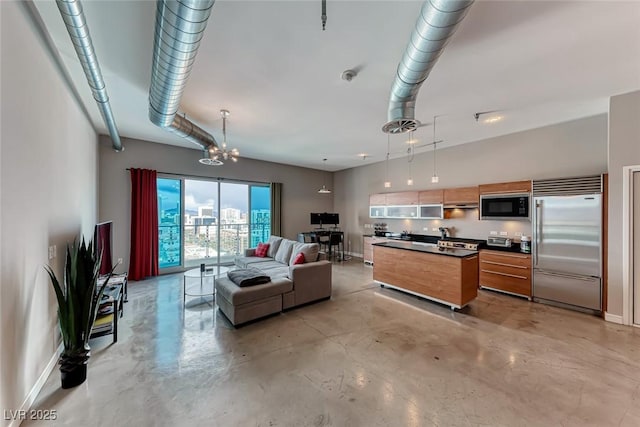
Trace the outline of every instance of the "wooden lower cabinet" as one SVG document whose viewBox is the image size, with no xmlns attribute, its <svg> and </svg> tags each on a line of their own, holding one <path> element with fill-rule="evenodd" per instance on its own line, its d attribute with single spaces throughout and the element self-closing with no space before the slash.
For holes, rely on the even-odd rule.
<svg viewBox="0 0 640 427">
<path fill-rule="evenodd" d="M 381 243 L 386 242 L 389 240 L 383 237 L 371 236 L 365 236 L 363 243 L 363 262 L 369 264 L 373 264 L 373 243 Z"/>
<path fill-rule="evenodd" d="M 479 278 L 480 286 L 521 296 L 531 299 L 532 291 L 531 255 L 482 249 L 479 255 Z"/>
<path fill-rule="evenodd" d="M 477 297 L 478 283 L 478 256 L 474 255 L 462 258 L 451 256 L 378 246 L 374 246 L 374 264 L 373 279 L 380 284 L 407 291 L 425 298 L 449 305 L 453 308 L 461 308 Z"/>
</svg>

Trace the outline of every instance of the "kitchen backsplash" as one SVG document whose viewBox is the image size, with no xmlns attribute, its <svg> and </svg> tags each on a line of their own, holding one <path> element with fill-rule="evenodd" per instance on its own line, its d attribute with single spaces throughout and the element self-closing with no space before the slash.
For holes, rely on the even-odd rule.
<svg viewBox="0 0 640 427">
<path fill-rule="evenodd" d="M 451 231 L 451 237 L 471 238 L 485 240 L 494 230 L 499 236 L 506 232 L 506 236 L 511 238 L 515 241 L 519 241 L 521 237 L 517 234 L 531 236 L 532 230 L 530 221 L 504 221 L 478 220 L 478 209 L 454 209 L 447 212 L 449 219 L 435 220 L 401 219 L 385 219 L 388 231 L 393 232 L 397 232 L 408 231 L 415 234 L 435 235 L 439 236 L 438 226 L 448 227 Z M 371 227 L 364 230 L 365 234 L 373 233 L 373 224 L 375 220 L 371 219 Z"/>
</svg>

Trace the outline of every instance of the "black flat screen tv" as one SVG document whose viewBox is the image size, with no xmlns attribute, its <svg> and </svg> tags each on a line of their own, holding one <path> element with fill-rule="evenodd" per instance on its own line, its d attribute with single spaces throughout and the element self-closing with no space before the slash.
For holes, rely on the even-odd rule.
<svg viewBox="0 0 640 427">
<path fill-rule="evenodd" d="M 101 275 L 108 274 L 113 269 L 112 256 L 112 221 L 107 221 L 96 225 L 94 231 L 94 247 L 96 258 L 102 253 L 102 257 L 99 274 Z"/>
<path fill-rule="evenodd" d="M 326 212 L 322 213 L 310 213 L 310 224 L 315 225 L 331 224 L 335 225 L 339 224 L 339 213 L 329 213 Z"/>
<path fill-rule="evenodd" d="M 322 215 L 324 214 L 318 213 L 310 213 L 310 224 L 313 225 L 322 225 L 323 221 L 322 220 Z"/>
<path fill-rule="evenodd" d="M 325 224 L 329 224 L 338 225 L 339 223 L 339 214 L 337 213 L 324 213 L 323 223 Z"/>
</svg>

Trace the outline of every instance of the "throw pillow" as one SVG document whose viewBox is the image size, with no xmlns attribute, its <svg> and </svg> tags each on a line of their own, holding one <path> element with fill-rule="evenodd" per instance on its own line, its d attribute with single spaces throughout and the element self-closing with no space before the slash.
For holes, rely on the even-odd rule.
<svg viewBox="0 0 640 427">
<path fill-rule="evenodd" d="M 290 264 L 290 259 L 293 246 L 295 242 L 287 239 L 283 239 L 280 244 L 277 252 L 275 256 L 275 260 L 283 264 L 288 265 Z"/>
<path fill-rule="evenodd" d="M 304 253 L 301 252 L 297 254 L 293 261 L 292 265 L 304 264 L 305 262 L 305 257 Z"/>
<path fill-rule="evenodd" d="M 267 254 L 270 244 L 266 243 L 258 243 L 258 245 L 255 251 L 255 256 L 258 257 L 265 257 Z"/>
<path fill-rule="evenodd" d="M 275 236 L 271 235 L 267 243 L 270 245 L 267 255 L 268 257 L 275 258 L 276 255 L 281 242 L 282 242 L 283 238 L 278 236 Z"/>
<path fill-rule="evenodd" d="M 317 243 L 306 243 L 296 242 L 293 248 L 291 258 L 289 261 L 289 265 L 293 265 L 295 256 L 300 252 L 304 254 L 305 258 L 305 262 L 314 262 L 318 260 L 319 246 Z"/>
</svg>

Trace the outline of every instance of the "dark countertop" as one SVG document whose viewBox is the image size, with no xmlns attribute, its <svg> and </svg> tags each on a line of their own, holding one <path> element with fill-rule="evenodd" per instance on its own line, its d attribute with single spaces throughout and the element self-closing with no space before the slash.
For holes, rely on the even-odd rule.
<svg viewBox="0 0 640 427">
<path fill-rule="evenodd" d="M 451 256 L 459 258 L 463 258 L 479 254 L 478 252 L 469 250 L 448 248 L 441 248 L 416 244 L 409 242 L 403 242 L 399 241 L 397 242 L 374 243 L 373 246 L 378 246 L 391 248 L 404 250 L 408 250 L 432 254 Z"/>
<path fill-rule="evenodd" d="M 487 245 L 486 240 L 450 237 L 443 239 L 439 236 L 415 234 L 409 234 L 402 236 L 385 237 L 389 240 L 403 242 L 419 242 L 437 244 L 438 240 L 455 241 L 460 241 L 472 243 L 478 243 L 478 250 L 485 249 L 506 252 L 528 254 L 520 251 L 520 246 L 519 242 L 514 242 L 511 247 L 505 247 L 491 246 Z M 386 238 L 383 236 L 375 236 L 371 234 L 366 234 L 365 237 L 375 237 Z M 419 247 L 419 245 L 413 245 Z M 469 252 L 475 252 L 474 250 Z"/>
</svg>

